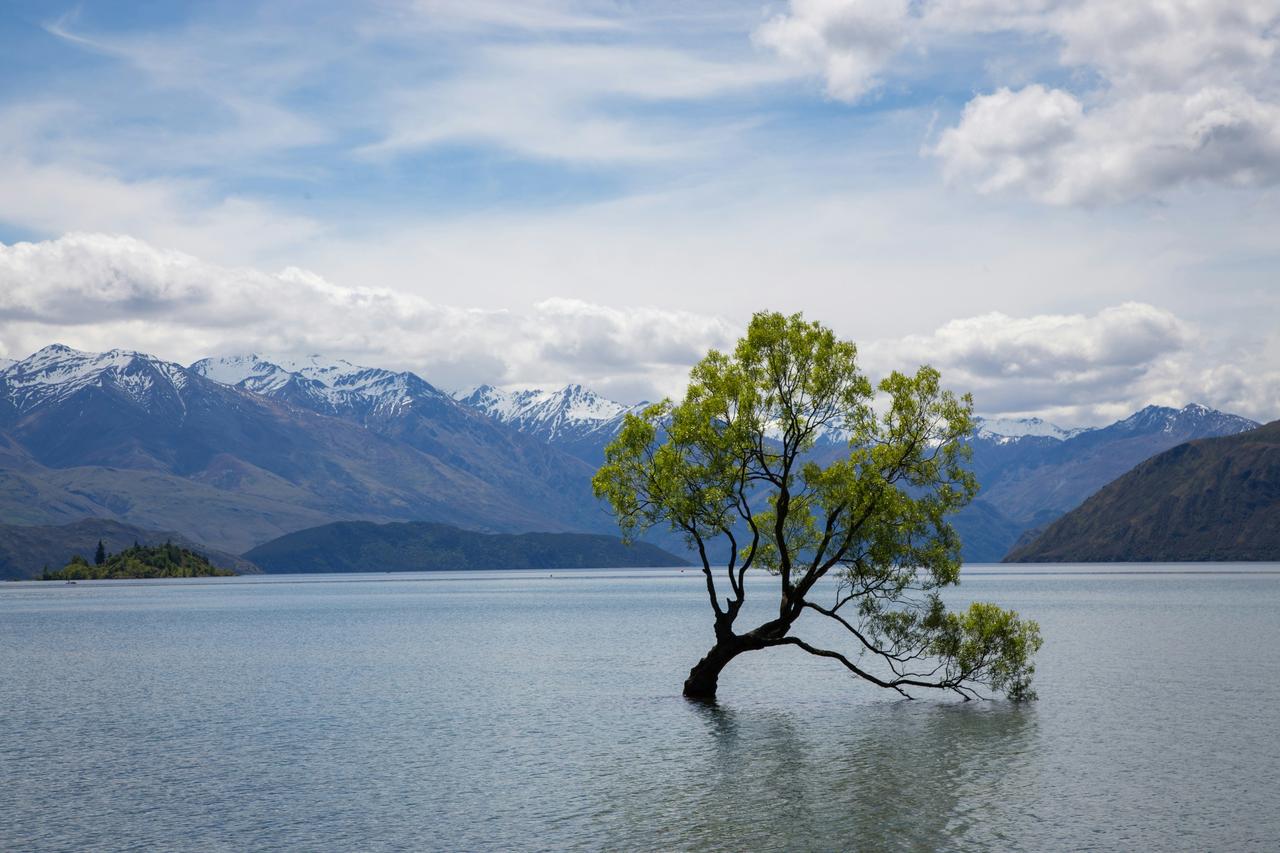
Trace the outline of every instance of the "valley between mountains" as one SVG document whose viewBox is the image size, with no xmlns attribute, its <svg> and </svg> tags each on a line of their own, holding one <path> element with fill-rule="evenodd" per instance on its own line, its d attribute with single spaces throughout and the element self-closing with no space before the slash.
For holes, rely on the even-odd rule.
<svg viewBox="0 0 1280 853">
<path fill-rule="evenodd" d="M 616 526 L 591 494 L 590 479 L 627 413 L 638 406 L 611 401 L 575 384 L 558 390 L 505 391 L 488 385 L 452 395 L 412 373 L 365 367 L 319 357 L 291 360 L 246 356 L 202 359 L 187 367 L 124 349 L 92 354 L 53 344 L 18 362 L 0 363 L 0 523 L 13 527 L 70 527 L 92 537 L 95 523 L 116 539 L 133 535 L 122 530 L 160 531 L 223 555 L 239 555 L 287 534 L 336 522 L 433 522 L 485 533 L 616 533 Z M 983 421 L 972 441 L 972 466 L 983 488 L 978 499 L 955 519 L 969 561 L 995 561 L 1143 461 L 1188 441 L 1239 434 L 1258 427 L 1252 420 L 1190 404 L 1182 409 L 1149 407 L 1104 428 L 1065 431 L 1037 419 Z M 812 450 L 816 458 L 840 453 L 846 443 L 834 430 Z M 0 562 L 0 573 L 13 578 L 39 570 Z M 678 553 L 677 537 L 656 533 L 650 542 Z"/>
</svg>

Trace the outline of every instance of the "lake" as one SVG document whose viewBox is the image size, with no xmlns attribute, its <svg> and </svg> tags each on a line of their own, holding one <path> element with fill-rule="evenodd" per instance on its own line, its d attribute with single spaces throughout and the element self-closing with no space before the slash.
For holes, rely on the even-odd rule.
<svg viewBox="0 0 1280 853">
<path fill-rule="evenodd" d="M 169 581 L 0 584 L 0 849 L 9 850 L 567 850 L 1137 850 L 1275 850 L 1280 842 L 1280 565 L 969 566 L 951 601 L 992 600 L 1040 622 L 1046 643 L 1038 659 L 1038 703 L 1019 707 L 1000 701 L 962 703 L 928 694 L 913 702 L 848 677 L 838 665 L 786 648 L 742 656 L 726 670 L 714 709 L 688 703 L 679 696 L 683 678 L 712 641 L 701 575 L 673 570 L 286 576 Z M 761 575 L 749 589 L 761 615 L 777 580 Z"/>
</svg>

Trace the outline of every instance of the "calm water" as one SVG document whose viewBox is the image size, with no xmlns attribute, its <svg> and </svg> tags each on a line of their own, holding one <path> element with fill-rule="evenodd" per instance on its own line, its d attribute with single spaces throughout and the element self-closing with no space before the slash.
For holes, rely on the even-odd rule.
<svg viewBox="0 0 1280 853">
<path fill-rule="evenodd" d="M 1173 572 L 1012 573 L 996 567 L 973 567 L 956 597 L 995 600 L 1040 621 L 1046 641 L 1039 663 L 1039 703 L 1019 709 L 1000 702 L 959 704 L 930 696 L 908 703 L 791 648 L 745 656 L 725 671 L 718 709 L 691 706 L 678 695 L 683 676 L 710 643 L 708 611 L 697 574 L 664 571 L 337 576 L 64 585 L 0 584 L 0 850 L 499 849 L 1276 850 L 1280 841 L 1280 565 L 1245 567 L 1163 567 Z M 761 602 L 775 582 L 762 577 L 751 592 Z"/>
</svg>

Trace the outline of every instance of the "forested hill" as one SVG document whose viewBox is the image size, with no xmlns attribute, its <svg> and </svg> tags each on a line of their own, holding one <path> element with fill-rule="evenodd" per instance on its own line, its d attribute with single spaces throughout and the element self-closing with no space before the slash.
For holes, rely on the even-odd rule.
<svg viewBox="0 0 1280 853">
<path fill-rule="evenodd" d="M 558 533 L 485 534 L 438 523 L 414 522 L 379 524 L 368 522 L 337 522 L 285 535 L 248 551 L 244 556 L 267 572 L 365 572 L 491 569 L 547 569 L 685 566 L 687 561 L 645 542 L 626 545 L 618 538 L 605 535 Z"/>
<path fill-rule="evenodd" d="M 43 566 L 62 567 L 76 554 L 92 555 L 98 542 L 102 542 L 107 552 L 119 552 L 136 543 L 155 546 L 168 542 L 196 551 L 206 556 L 213 565 L 243 574 L 259 572 L 258 568 L 248 561 L 232 554 L 209 548 L 171 531 L 157 531 L 102 518 L 86 518 L 69 524 L 32 526 L 0 524 L 0 579 L 26 579 L 38 577 Z"/>
<path fill-rule="evenodd" d="M 1156 456 L 1118 479 L 1050 526 L 1036 539 L 1010 553 L 1007 562 L 1169 561 L 1280 561 L 1280 420 L 1238 435 L 1187 442 Z"/>
<path fill-rule="evenodd" d="M 41 575 L 42 580 L 125 579 L 152 578 L 184 578 L 235 575 L 233 571 L 216 568 L 201 554 L 170 543 L 153 547 L 135 545 L 115 554 L 100 553 L 93 563 L 78 554 L 64 567 L 57 571 L 46 571 Z"/>
</svg>

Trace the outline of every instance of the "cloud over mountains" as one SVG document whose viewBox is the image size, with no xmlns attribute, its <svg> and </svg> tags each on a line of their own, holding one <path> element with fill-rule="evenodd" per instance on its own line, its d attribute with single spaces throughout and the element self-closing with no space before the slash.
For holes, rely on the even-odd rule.
<svg viewBox="0 0 1280 853">
<path fill-rule="evenodd" d="M 271 274 L 248 268 L 226 268 L 124 236 L 78 233 L 50 241 L 0 246 L 0 320 L 9 330 L 3 345 L 13 353 L 40 348 L 51 336 L 72 334 L 83 346 L 108 349 L 120 343 L 187 361 L 202 354 L 253 351 L 343 354 L 393 367 L 418 369 L 446 388 L 481 382 L 552 384 L 561 376 L 581 376 L 603 392 L 627 396 L 653 394 L 654 382 L 673 381 L 710 347 L 731 343 L 735 332 L 725 320 L 674 310 L 638 306 L 624 310 L 573 299 L 554 298 L 539 301 L 528 314 L 445 305 L 417 296 L 382 288 L 340 286 L 297 267 Z"/>
<path fill-rule="evenodd" d="M 445 388 L 483 383 L 557 386 L 572 381 L 627 401 L 681 393 L 688 368 L 710 348 L 729 347 L 741 331 L 725 317 L 642 306 L 619 308 L 564 297 L 541 300 L 525 313 L 443 304 L 385 288 L 341 286 L 297 267 L 271 274 L 248 268 L 225 268 L 132 238 L 98 234 L 71 234 L 56 240 L 0 246 L 0 321 L 8 330 L 1 356 L 22 357 L 57 337 L 88 349 L 104 349 L 124 345 L 186 362 L 209 354 L 262 351 L 284 354 L 324 353 L 388 367 L 415 370 Z M 974 392 L 980 411 L 991 413 L 1045 413 L 1069 424 L 1105 420 L 1152 402 L 1178 404 L 1194 398 L 1264 419 L 1274 417 L 1280 371 L 1248 369 L 1238 362 L 1208 360 L 1194 324 L 1151 304 L 1127 302 L 1087 314 L 1047 314 L 1017 317 L 995 312 L 948 322 L 928 334 L 862 341 L 863 362 L 874 376 L 928 362 L 942 368 L 949 386 Z"/>
</svg>

